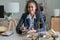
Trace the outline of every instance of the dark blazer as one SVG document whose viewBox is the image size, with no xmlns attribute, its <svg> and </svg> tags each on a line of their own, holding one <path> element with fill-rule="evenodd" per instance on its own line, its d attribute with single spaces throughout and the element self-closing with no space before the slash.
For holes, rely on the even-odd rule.
<svg viewBox="0 0 60 40">
<path fill-rule="evenodd" d="M 38 30 L 38 26 L 37 21 L 41 22 L 40 27 L 40 31 L 45 31 L 46 30 L 46 26 L 44 22 L 44 20 L 41 14 L 39 13 L 34 13 L 36 14 L 36 18 L 34 20 L 34 28 L 37 32 Z M 28 26 L 27 27 L 28 30 L 30 26 L 29 21 L 30 23 L 30 19 L 27 19 L 27 15 L 30 13 L 24 13 L 19 21 L 19 22 L 16 28 L 17 33 L 21 33 L 20 28 L 24 22 L 24 26 Z"/>
</svg>

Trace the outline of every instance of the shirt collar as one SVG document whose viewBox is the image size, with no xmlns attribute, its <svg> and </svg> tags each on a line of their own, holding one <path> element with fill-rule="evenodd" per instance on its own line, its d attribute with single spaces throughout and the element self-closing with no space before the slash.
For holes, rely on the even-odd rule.
<svg viewBox="0 0 60 40">
<path fill-rule="evenodd" d="M 30 14 L 26 17 L 30 19 L 31 19 L 31 15 Z M 33 19 L 36 18 L 36 15 L 34 15 Z"/>
</svg>

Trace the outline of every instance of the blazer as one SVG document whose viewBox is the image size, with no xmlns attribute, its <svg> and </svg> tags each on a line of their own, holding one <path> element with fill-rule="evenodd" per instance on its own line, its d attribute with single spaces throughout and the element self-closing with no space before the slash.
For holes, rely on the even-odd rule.
<svg viewBox="0 0 60 40">
<path fill-rule="evenodd" d="M 37 12 L 36 14 L 35 12 L 36 18 L 34 20 L 34 28 L 36 31 L 37 33 L 38 31 L 38 26 L 37 22 L 39 21 L 41 23 L 40 26 L 40 32 L 43 31 L 47 30 L 46 29 L 46 26 L 44 22 L 44 20 L 42 14 Z M 30 26 L 29 21 L 30 23 L 30 19 L 27 19 L 27 15 L 30 13 L 24 13 L 20 19 L 18 25 L 17 23 L 16 31 L 17 33 L 21 33 L 23 31 L 20 31 L 20 28 L 24 22 L 24 26 L 28 27 L 27 28 L 28 30 Z"/>
</svg>

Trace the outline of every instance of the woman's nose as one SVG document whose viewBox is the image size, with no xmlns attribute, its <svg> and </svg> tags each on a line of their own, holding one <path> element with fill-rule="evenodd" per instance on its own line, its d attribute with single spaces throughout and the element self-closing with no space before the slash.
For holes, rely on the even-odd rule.
<svg viewBox="0 0 60 40">
<path fill-rule="evenodd" d="M 30 11 L 34 9 L 30 8 L 29 8 Z"/>
</svg>

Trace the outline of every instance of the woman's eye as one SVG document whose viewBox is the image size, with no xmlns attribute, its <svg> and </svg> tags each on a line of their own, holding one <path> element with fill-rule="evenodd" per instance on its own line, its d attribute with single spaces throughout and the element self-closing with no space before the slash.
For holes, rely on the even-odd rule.
<svg viewBox="0 0 60 40">
<path fill-rule="evenodd" d="M 29 6 L 31 7 L 27 7 L 29 8 L 33 8 L 33 6 Z"/>
</svg>

